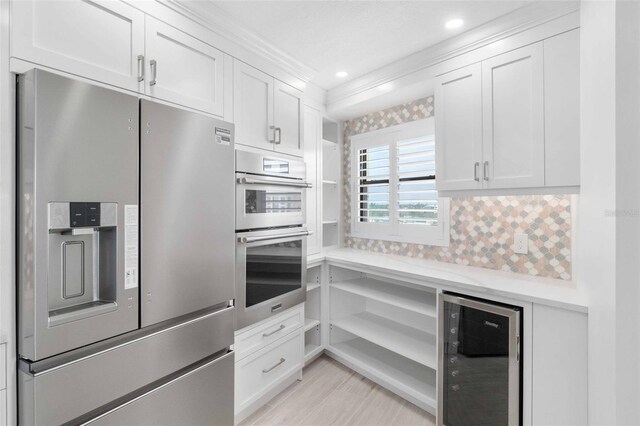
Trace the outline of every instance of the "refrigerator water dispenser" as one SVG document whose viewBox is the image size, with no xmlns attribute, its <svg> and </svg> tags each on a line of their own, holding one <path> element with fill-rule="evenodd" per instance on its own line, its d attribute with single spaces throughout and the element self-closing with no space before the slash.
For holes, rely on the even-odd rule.
<svg viewBox="0 0 640 426">
<path fill-rule="evenodd" d="M 117 203 L 49 202 L 49 226 L 48 247 L 49 267 L 48 296 L 49 326 L 54 326 L 116 310 L 116 292 L 117 282 L 116 278 L 117 240 Z"/>
</svg>

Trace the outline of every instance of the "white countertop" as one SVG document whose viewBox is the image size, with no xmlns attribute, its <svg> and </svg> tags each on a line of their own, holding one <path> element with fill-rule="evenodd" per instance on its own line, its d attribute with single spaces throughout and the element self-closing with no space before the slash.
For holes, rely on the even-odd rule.
<svg viewBox="0 0 640 426">
<path fill-rule="evenodd" d="M 526 275 L 434 261 L 346 248 L 340 248 L 309 256 L 306 262 L 310 265 L 326 260 L 332 264 L 345 267 L 356 266 L 372 273 L 395 273 L 400 279 L 404 277 L 416 282 L 424 281 L 426 287 L 429 283 L 444 287 L 448 290 L 464 292 L 464 291 L 510 298 L 518 300 L 547 305 L 587 313 L 588 307 L 584 293 L 578 290 L 573 282 Z"/>
</svg>

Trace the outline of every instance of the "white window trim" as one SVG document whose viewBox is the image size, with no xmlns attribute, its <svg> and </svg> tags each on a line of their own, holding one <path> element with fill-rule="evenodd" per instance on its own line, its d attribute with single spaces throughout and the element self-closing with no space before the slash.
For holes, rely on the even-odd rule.
<svg viewBox="0 0 640 426">
<path fill-rule="evenodd" d="M 450 219 L 449 198 L 438 197 L 438 226 L 431 226 L 398 224 L 396 216 L 396 208 L 390 208 L 397 205 L 397 191 L 392 189 L 397 181 L 397 168 L 395 167 L 396 145 L 398 141 L 434 134 L 434 121 L 433 117 L 398 125 L 383 129 L 351 136 L 351 207 L 351 237 L 419 244 L 424 245 L 448 247 L 450 242 Z M 358 150 L 381 145 L 390 145 L 390 192 L 389 196 L 390 210 L 389 223 L 364 223 L 357 220 L 359 216 L 358 189 Z"/>
</svg>

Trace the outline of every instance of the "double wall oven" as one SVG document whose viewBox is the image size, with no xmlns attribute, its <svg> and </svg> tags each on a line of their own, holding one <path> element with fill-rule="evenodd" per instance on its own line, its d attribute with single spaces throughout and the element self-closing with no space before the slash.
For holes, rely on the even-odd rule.
<svg viewBox="0 0 640 426">
<path fill-rule="evenodd" d="M 267 318 L 306 300 L 306 238 L 309 233 L 304 226 L 306 189 L 311 186 L 305 180 L 305 166 L 303 161 L 286 159 L 242 151 L 236 151 L 236 328 L 240 329 Z"/>
</svg>

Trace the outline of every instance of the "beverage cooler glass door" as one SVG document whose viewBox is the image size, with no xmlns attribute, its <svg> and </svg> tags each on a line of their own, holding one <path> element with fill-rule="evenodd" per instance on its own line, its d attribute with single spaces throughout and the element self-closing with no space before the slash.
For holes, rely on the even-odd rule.
<svg viewBox="0 0 640 426">
<path fill-rule="evenodd" d="M 238 234 L 237 245 L 237 327 L 241 328 L 283 311 L 302 302 L 306 299 L 306 237 L 309 233 L 301 228 L 288 229 L 272 230 Z"/>
<path fill-rule="evenodd" d="M 472 298 L 450 294 L 441 294 L 439 302 L 439 351 L 440 365 L 438 389 L 438 424 L 449 426 L 468 426 L 472 425 L 513 426 L 522 424 L 521 411 L 521 362 L 520 358 L 521 308 L 507 305 L 490 303 Z"/>
</svg>

